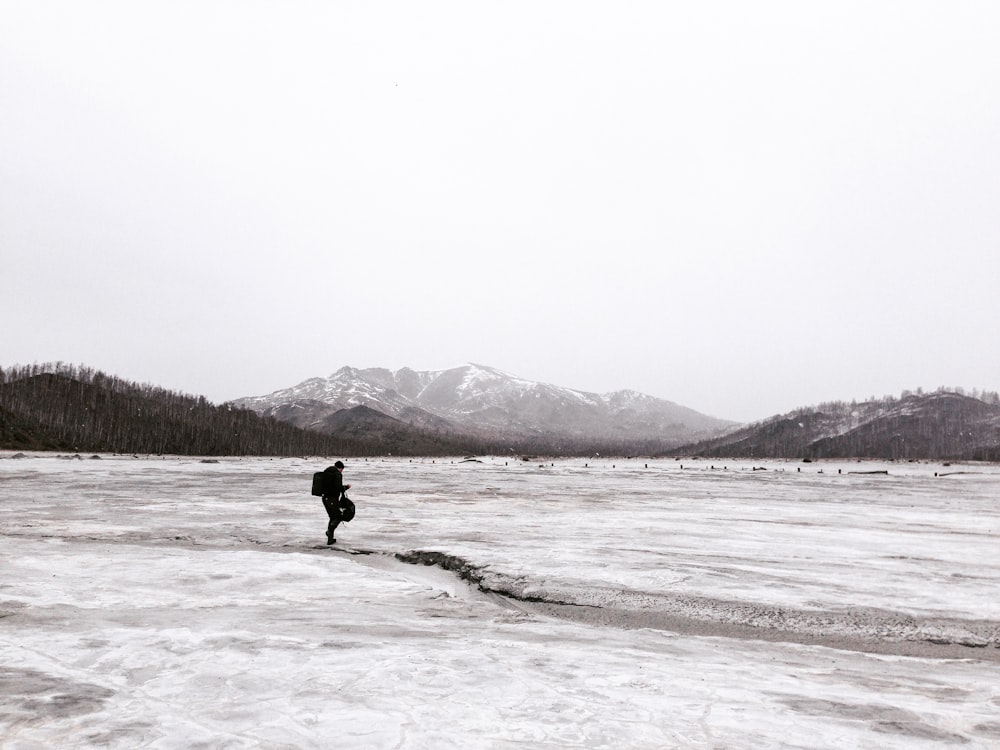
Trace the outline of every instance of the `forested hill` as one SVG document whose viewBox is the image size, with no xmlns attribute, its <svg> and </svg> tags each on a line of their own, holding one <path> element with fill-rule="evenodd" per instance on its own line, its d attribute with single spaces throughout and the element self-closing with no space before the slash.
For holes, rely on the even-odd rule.
<svg viewBox="0 0 1000 750">
<path fill-rule="evenodd" d="M 972 396 L 940 389 L 932 394 L 906 393 L 900 398 L 887 397 L 859 403 L 834 402 L 799 410 L 744 427 L 719 438 L 683 447 L 678 452 L 714 457 L 807 458 L 859 458 L 1000 461 L 1000 398 L 995 392 Z"/>
<path fill-rule="evenodd" d="M 183 395 L 152 386 L 135 384 L 91 370 L 70 368 L 55 372 L 34 372 L 30 369 L 0 371 L 0 448 L 154 454 L 203 455 L 341 455 L 345 446 L 336 437 L 311 433 L 272 419 L 261 418 L 252 411 L 214 405 L 203 398 Z"/>
</svg>

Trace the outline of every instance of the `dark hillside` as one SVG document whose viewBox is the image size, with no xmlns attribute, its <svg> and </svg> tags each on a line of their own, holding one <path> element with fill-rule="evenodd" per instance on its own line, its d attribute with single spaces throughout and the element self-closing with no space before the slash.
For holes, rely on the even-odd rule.
<svg viewBox="0 0 1000 750">
<path fill-rule="evenodd" d="M 428 430 L 411 425 L 364 405 L 360 405 L 352 408 L 339 410 L 326 418 L 317 429 L 324 433 L 335 434 L 376 452 L 384 453 L 389 452 L 399 455 L 437 455 L 446 454 L 457 455 L 470 452 L 485 452 L 481 441 L 466 434 Z"/>
<path fill-rule="evenodd" d="M 867 456 L 887 459 L 911 459 L 1000 460 L 1000 406 L 987 404 L 979 400 L 951 393 L 905 399 L 895 408 L 842 434 L 816 440 L 810 448 L 812 457 L 839 457 Z"/>
<path fill-rule="evenodd" d="M 0 444 L 3 448 L 128 453 L 196 455 L 294 455 L 343 453 L 348 444 L 333 436 L 322 436 L 227 405 L 216 406 L 201 398 L 183 395 L 150 386 L 131 383 L 93 371 L 65 368 L 58 372 L 6 371 L 0 381 Z"/>
<path fill-rule="evenodd" d="M 782 415 L 748 426 L 716 439 L 685 446 L 677 452 L 716 457 L 825 458 L 873 458 L 899 460 L 921 459 L 944 460 L 1000 460 L 1000 401 L 995 394 L 984 394 L 981 399 L 942 390 L 929 394 L 905 394 L 899 399 L 889 397 L 860 403 L 831 403 Z"/>
<path fill-rule="evenodd" d="M 10 413 L 7 409 L 0 407 L 0 447 L 27 450 L 43 450 L 51 447 L 39 429 L 33 429 L 31 425 L 27 424 Z"/>
</svg>

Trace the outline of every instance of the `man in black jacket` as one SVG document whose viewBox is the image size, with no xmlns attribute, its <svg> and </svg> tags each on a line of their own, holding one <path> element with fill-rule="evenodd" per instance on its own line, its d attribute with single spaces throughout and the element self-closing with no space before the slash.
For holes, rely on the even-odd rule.
<svg viewBox="0 0 1000 750">
<path fill-rule="evenodd" d="M 335 543 L 334 533 L 342 518 L 339 502 L 341 495 L 352 486 L 343 482 L 342 472 L 344 468 L 344 463 L 338 460 L 335 464 L 324 470 L 324 490 L 322 501 L 329 517 L 329 521 L 326 534 L 328 545 Z"/>
</svg>

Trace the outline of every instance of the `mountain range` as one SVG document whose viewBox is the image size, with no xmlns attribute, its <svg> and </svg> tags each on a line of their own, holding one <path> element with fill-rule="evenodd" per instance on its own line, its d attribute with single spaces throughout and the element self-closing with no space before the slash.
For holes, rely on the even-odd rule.
<svg viewBox="0 0 1000 750">
<path fill-rule="evenodd" d="M 746 425 L 715 418 L 668 401 L 628 390 L 597 394 L 526 380 L 487 366 L 471 364 L 441 371 L 342 368 L 326 378 L 314 378 L 264 396 L 239 399 L 233 404 L 305 429 L 361 440 L 378 440 L 381 434 L 399 437 L 415 431 L 423 438 L 463 439 L 504 450 L 511 445 L 550 453 L 583 454 L 587 451 L 771 458 L 847 458 L 1000 460 L 1000 397 L 995 392 L 970 397 L 961 391 L 906 392 L 899 398 L 888 396 L 859 403 L 833 402 L 805 408 Z"/>
<path fill-rule="evenodd" d="M 750 458 L 822 459 L 961 460 L 1000 461 L 1000 393 L 939 389 L 859 402 L 833 402 L 800 409 L 748 425 L 728 423 L 663 400 L 628 391 L 599 395 L 523 380 L 491 368 L 473 365 L 437 372 L 341 369 L 328 378 L 314 378 L 286 390 L 216 406 L 204 399 L 131 382 L 85 367 L 57 363 L 0 369 L 0 448 L 198 455 L 337 455 L 341 456 L 501 454 L 542 455 L 657 455 Z"/>
<path fill-rule="evenodd" d="M 545 438 L 559 445 L 560 441 L 655 441 L 660 445 L 677 445 L 718 435 L 737 424 L 709 416 L 678 404 L 629 390 L 598 394 L 527 380 L 487 366 L 469 364 L 441 371 L 343 367 L 328 377 L 309 379 L 289 388 L 261 396 L 236 399 L 234 405 L 291 423 L 302 428 L 325 432 L 349 429 L 358 419 L 370 426 L 379 418 L 372 411 L 412 427 L 430 432 L 501 437 L 510 440 Z"/>
</svg>

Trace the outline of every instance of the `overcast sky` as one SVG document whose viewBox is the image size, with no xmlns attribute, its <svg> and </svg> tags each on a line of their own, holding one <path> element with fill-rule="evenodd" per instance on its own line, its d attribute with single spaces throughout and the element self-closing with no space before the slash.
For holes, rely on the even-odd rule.
<svg viewBox="0 0 1000 750">
<path fill-rule="evenodd" d="M 828 400 L 863 398 L 943 385 L 1000 390 L 1000 3 L 994 2 L 359 2 L 67 2 L 0 1 L 0 366 L 60 360 L 219 401 L 280 389 L 349 366 L 440 370 L 474 361 L 532 379 L 589 391 L 639 390 L 716 416 L 745 422 Z"/>
</svg>

